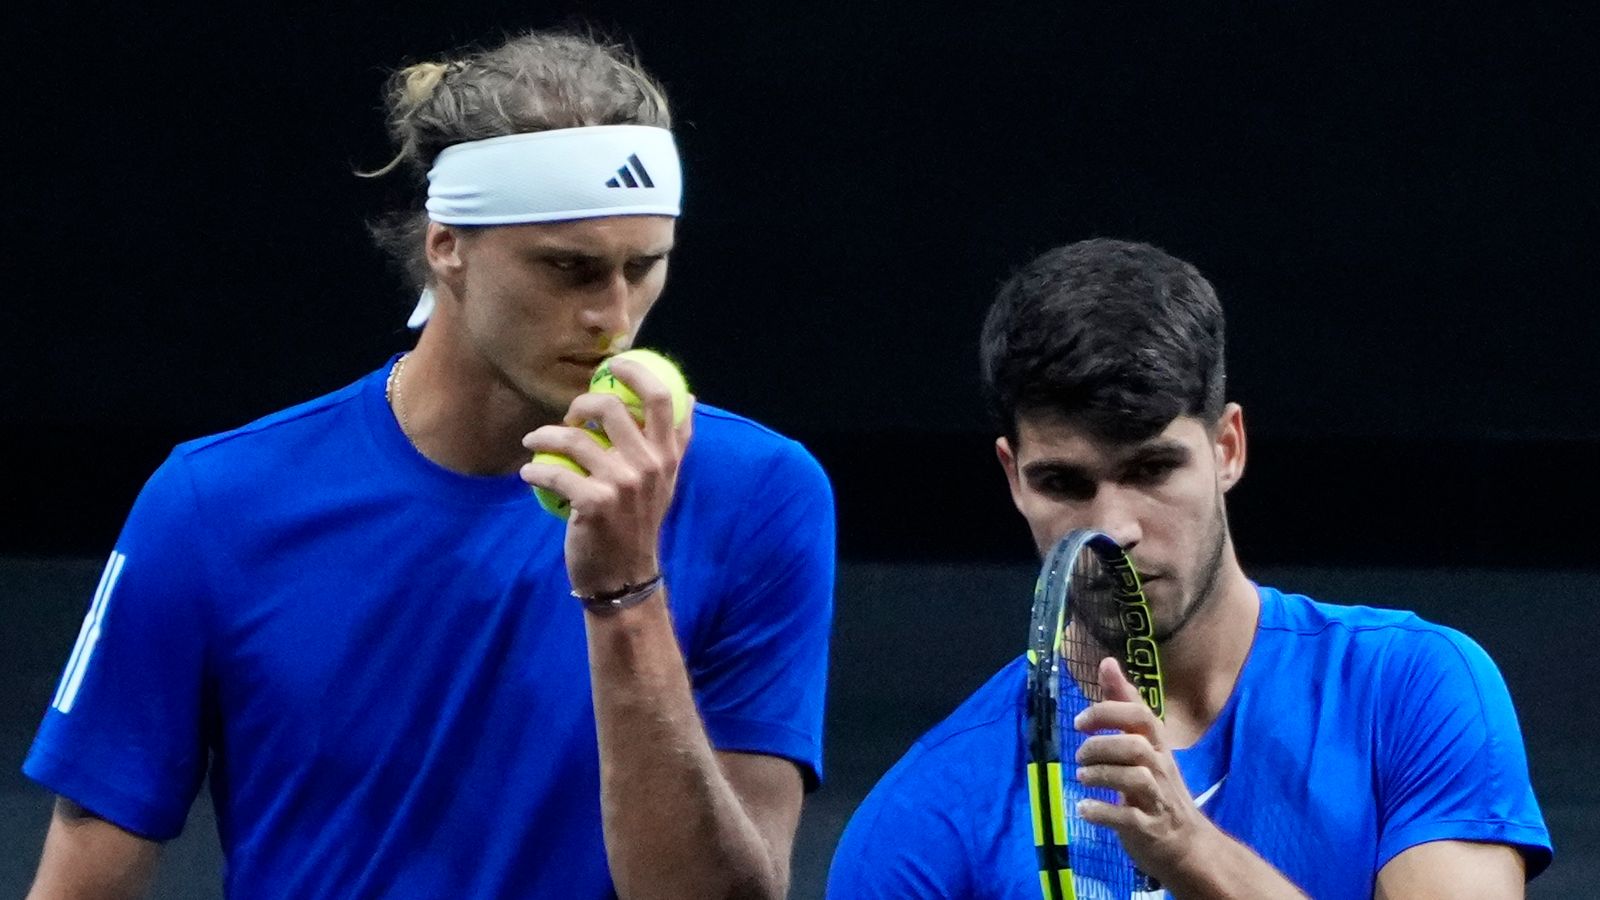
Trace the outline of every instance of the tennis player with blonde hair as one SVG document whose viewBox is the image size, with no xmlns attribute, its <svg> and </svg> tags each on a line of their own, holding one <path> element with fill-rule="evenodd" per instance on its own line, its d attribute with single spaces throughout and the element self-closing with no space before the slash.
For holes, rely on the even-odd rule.
<svg viewBox="0 0 1600 900">
<path fill-rule="evenodd" d="M 669 389 L 636 362 L 613 368 L 642 397 L 642 424 L 612 395 L 587 392 L 597 364 L 631 346 L 665 284 L 683 184 L 664 94 L 625 52 L 581 36 L 538 32 L 445 62 L 414 65 L 395 76 L 390 103 L 397 169 L 415 179 L 422 202 L 377 229 L 420 288 L 417 346 L 346 388 L 231 431 L 178 446 L 145 486 L 115 547 L 24 770 L 60 796 L 31 897 L 130 897 L 146 891 L 162 842 L 178 835 L 199 785 L 209 774 L 231 897 L 784 897 L 802 793 L 818 781 L 834 549 L 832 494 L 820 467 L 800 445 L 734 414 L 703 405 L 675 426 Z M 566 521 L 542 511 L 529 486 L 560 489 L 572 502 Z M 529 461 L 534 450 L 567 454 L 589 474 Z M 604 425 L 609 450 L 585 434 L 584 423 Z"/>
</svg>

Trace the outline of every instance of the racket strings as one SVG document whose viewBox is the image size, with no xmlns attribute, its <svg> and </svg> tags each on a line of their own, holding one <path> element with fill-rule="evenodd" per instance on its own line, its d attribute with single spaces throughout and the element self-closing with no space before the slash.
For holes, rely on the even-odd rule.
<svg viewBox="0 0 1600 900">
<path fill-rule="evenodd" d="M 1123 645 L 1126 637 L 1116 593 L 1117 583 L 1098 555 L 1086 547 L 1079 554 L 1072 572 L 1071 603 L 1068 612 L 1070 620 L 1063 636 L 1062 657 L 1068 671 L 1079 688 L 1076 692 L 1086 705 L 1105 699 L 1099 679 L 1099 665 L 1112 652 L 1110 648 Z"/>
<path fill-rule="evenodd" d="M 1117 581 L 1095 552 L 1085 547 L 1076 559 L 1071 576 L 1069 620 L 1062 636 L 1061 665 L 1058 671 L 1059 708 L 1063 762 L 1074 771 L 1077 751 L 1088 736 L 1076 730 L 1072 720 L 1091 704 L 1105 699 L 1098 672 L 1103 659 L 1114 654 L 1109 648 L 1122 645 L 1126 637 L 1117 597 Z M 1071 814 L 1068 818 L 1068 854 L 1078 900 L 1098 898 L 1130 898 L 1135 892 L 1137 881 L 1133 866 L 1114 831 Z M 1070 776 L 1063 778 L 1064 799 L 1069 809 L 1085 798 L 1112 804 L 1120 802 L 1115 790 L 1085 786 Z"/>
</svg>

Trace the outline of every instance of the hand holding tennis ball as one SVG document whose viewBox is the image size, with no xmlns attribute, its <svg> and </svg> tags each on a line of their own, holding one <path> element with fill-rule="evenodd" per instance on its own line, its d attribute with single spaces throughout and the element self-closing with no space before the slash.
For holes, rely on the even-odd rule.
<svg viewBox="0 0 1600 900">
<path fill-rule="evenodd" d="M 533 490 L 537 500 L 546 511 L 563 519 L 569 518 L 570 513 L 570 501 L 565 497 L 546 488 L 534 487 Z M 584 476 L 589 475 L 585 469 L 565 454 L 554 453 L 541 451 L 532 457 L 532 462 L 558 465 Z M 597 428 L 588 428 L 584 430 L 603 448 L 609 449 L 612 445 L 605 433 Z"/>
<path fill-rule="evenodd" d="M 636 421 L 643 423 L 644 417 L 640 399 L 635 392 L 612 373 L 612 362 L 619 360 L 630 360 L 643 366 L 669 389 L 672 397 L 674 427 L 681 425 L 687 417 L 689 406 L 689 392 L 685 378 L 677 366 L 665 357 L 651 350 L 641 348 L 625 351 L 601 363 L 590 380 L 590 391 L 596 393 L 608 393 L 617 395 L 632 414 Z"/>
<path fill-rule="evenodd" d="M 674 427 L 681 426 L 688 416 L 690 403 L 688 387 L 685 378 L 675 364 L 659 353 L 641 348 L 623 352 L 601 363 L 590 380 L 590 393 L 615 394 L 641 426 L 645 419 L 641 398 L 613 373 L 611 363 L 616 360 L 630 360 L 644 367 L 668 388 L 671 394 Z M 541 487 L 533 487 L 534 493 L 543 509 L 565 520 L 570 514 L 570 501 L 554 491 Z M 533 462 L 558 465 L 585 476 L 589 473 L 571 458 L 563 454 L 542 451 L 533 455 Z M 585 429 L 603 448 L 611 448 L 611 442 L 597 424 Z"/>
</svg>

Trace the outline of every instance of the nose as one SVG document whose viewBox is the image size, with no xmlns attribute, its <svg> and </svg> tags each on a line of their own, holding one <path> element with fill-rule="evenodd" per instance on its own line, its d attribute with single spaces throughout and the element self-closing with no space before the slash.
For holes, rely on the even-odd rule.
<svg viewBox="0 0 1600 900">
<path fill-rule="evenodd" d="M 1102 484 L 1096 492 L 1092 514 L 1092 527 L 1108 535 L 1125 550 L 1131 550 L 1143 539 L 1136 492 L 1122 488 L 1114 484 Z"/>
<path fill-rule="evenodd" d="M 623 336 L 630 332 L 629 313 L 630 285 L 623 273 L 619 270 L 592 291 L 581 308 L 580 316 L 582 326 L 591 333 L 608 337 Z"/>
</svg>

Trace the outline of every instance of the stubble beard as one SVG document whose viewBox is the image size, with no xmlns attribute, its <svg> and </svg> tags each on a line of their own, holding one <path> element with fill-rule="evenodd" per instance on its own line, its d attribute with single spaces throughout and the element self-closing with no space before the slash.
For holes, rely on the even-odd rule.
<svg viewBox="0 0 1600 900">
<path fill-rule="evenodd" d="M 1196 570 L 1202 579 L 1197 589 L 1182 607 L 1176 621 L 1163 628 L 1158 621 L 1151 637 L 1159 644 L 1165 644 L 1178 634 L 1202 611 L 1208 606 L 1216 592 L 1229 532 L 1222 496 L 1218 493 L 1210 538 L 1203 543 L 1202 563 Z M 1101 649 L 1109 652 L 1125 643 L 1128 636 L 1113 615 L 1099 615 L 1105 610 L 1096 610 L 1096 614 L 1082 615 L 1083 610 L 1074 610 L 1072 627 L 1082 629 Z"/>
<path fill-rule="evenodd" d="M 1164 628 L 1157 627 L 1154 638 L 1158 644 L 1165 644 L 1174 638 L 1202 611 L 1207 607 L 1215 595 L 1229 532 L 1226 516 L 1219 491 L 1215 509 L 1214 526 L 1208 545 L 1204 549 L 1203 563 L 1196 569 L 1202 579 L 1193 594 L 1187 601 L 1177 619 Z"/>
</svg>

